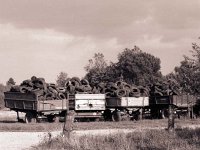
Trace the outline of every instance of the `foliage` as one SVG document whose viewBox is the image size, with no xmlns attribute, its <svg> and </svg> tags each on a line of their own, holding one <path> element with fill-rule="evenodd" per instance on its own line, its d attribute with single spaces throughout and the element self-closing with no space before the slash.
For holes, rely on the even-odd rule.
<svg viewBox="0 0 200 150">
<path fill-rule="evenodd" d="M 101 82 L 99 81 L 104 81 L 106 77 L 106 73 L 107 67 L 108 66 L 104 58 L 104 55 L 101 53 L 95 53 L 93 59 L 90 59 L 88 64 L 85 67 L 85 69 L 87 73 L 85 77 L 91 84 L 92 85 L 97 85 L 97 84 Z"/>
<path fill-rule="evenodd" d="M 9 79 L 6 84 L 7 86 L 11 85 L 15 85 L 16 82 L 15 82 L 13 78 L 9 78 Z"/>
<path fill-rule="evenodd" d="M 192 56 L 191 58 L 186 56 L 184 56 L 184 60 L 181 62 L 180 66 L 176 67 L 175 67 L 174 71 L 175 71 L 173 76 L 175 77 L 173 78 L 179 82 L 181 87 L 182 87 L 183 92 L 193 94 L 199 94 L 200 92 L 200 48 L 198 44 L 194 43 L 192 45 L 192 51 L 191 49 Z"/>
<path fill-rule="evenodd" d="M 156 81 L 158 80 L 162 80 L 162 76 L 160 70 L 160 59 L 153 56 L 153 55 L 143 52 L 137 47 L 135 45 L 134 49 L 129 49 L 127 48 L 122 52 L 118 55 L 118 62 L 114 63 L 111 62 L 109 66 L 104 59 L 104 57 L 102 53 L 95 54 L 94 58 L 89 60 L 89 64 L 85 67 L 86 71 L 87 71 L 86 78 L 87 79 L 95 84 L 97 84 L 101 82 L 115 82 L 119 80 L 123 80 L 130 84 L 142 85 L 146 85 Z"/>
<path fill-rule="evenodd" d="M 10 78 L 9 79 L 6 83 L 7 88 L 9 89 L 13 86 L 14 86 L 16 82 L 15 82 L 13 78 L 12 77 Z"/>
<path fill-rule="evenodd" d="M 64 72 L 60 72 L 60 73 L 57 77 L 57 78 L 56 82 L 58 86 L 63 87 L 64 87 L 66 82 L 67 82 L 68 78 L 68 74 Z"/>
<path fill-rule="evenodd" d="M 160 72 L 160 59 L 152 55 L 145 52 L 143 52 L 136 46 L 135 45 L 134 49 L 128 49 L 126 48 L 123 52 L 119 54 L 118 58 L 117 69 L 120 70 L 121 73 L 123 77 L 126 82 L 131 83 L 138 85 L 144 85 L 149 84 L 162 77 L 161 73 Z"/>
</svg>

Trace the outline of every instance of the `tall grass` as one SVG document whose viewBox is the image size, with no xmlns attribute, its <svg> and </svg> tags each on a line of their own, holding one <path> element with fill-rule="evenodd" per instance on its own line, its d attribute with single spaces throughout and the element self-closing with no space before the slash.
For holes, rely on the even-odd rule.
<svg viewBox="0 0 200 150">
<path fill-rule="evenodd" d="M 126 134 L 122 133 L 104 136 L 91 136 L 87 135 L 78 137 L 73 137 L 69 140 L 65 138 L 59 137 L 55 138 L 51 140 L 48 139 L 43 141 L 41 144 L 33 148 L 34 149 L 44 149 L 42 150 L 51 149 L 67 149 L 72 150 L 70 149 L 77 150 L 175 150 L 173 149 L 180 150 L 186 150 L 190 149 L 195 150 L 200 149 L 200 129 L 191 129 L 186 128 L 182 129 L 176 129 L 174 133 L 168 133 L 167 131 L 163 130 L 150 130 L 142 132 L 135 132 Z"/>
</svg>

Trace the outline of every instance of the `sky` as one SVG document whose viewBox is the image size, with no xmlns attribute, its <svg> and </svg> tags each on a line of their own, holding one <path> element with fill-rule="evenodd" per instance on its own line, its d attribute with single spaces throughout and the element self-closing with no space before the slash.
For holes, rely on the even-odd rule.
<svg viewBox="0 0 200 150">
<path fill-rule="evenodd" d="M 11 76 L 19 85 L 24 79 L 30 79 L 33 75 L 39 77 L 44 77 L 47 82 L 55 82 L 57 77 L 61 71 L 66 72 L 69 77 L 77 76 L 82 78 L 85 74 L 84 66 L 88 65 L 88 60 L 92 58 L 96 52 L 103 53 L 107 62 L 116 62 L 118 54 L 126 48 L 132 48 L 136 45 L 145 52 L 147 52 L 161 59 L 161 70 L 164 75 L 172 72 L 175 66 L 178 66 L 183 59 L 183 55 L 190 55 L 191 44 L 195 42 L 200 42 L 198 38 L 200 35 L 200 0 L 189 1 L 187 0 L 175 0 L 171 1 L 159 0 L 97 0 L 8 0 L 0 0 L 0 64 L 1 69 L 0 76 L 0 83 L 5 84 Z"/>
</svg>

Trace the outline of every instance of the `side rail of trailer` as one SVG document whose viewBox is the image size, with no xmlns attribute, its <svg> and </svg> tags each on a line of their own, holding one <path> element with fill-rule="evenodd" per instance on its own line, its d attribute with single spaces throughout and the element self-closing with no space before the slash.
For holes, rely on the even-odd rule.
<svg viewBox="0 0 200 150">
<path fill-rule="evenodd" d="M 107 97 L 106 100 L 106 110 L 104 113 L 104 119 L 109 121 L 110 120 L 114 121 L 129 120 L 137 120 L 143 118 L 144 115 L 147 111 L 148 113 L 149 101 L 149 97 Z"/>
<path fill-rule="evenodd" d="M 51 100 L 38 100 L 38 96 L 36 94 L 32 93 L 28 93 L 10 92 L 6 92 L 4 93 L 5 97 L 4 99 L 5 103 L 5 107 L 9 108 L 12 110 L 16 111 L 18 115 L 18 112 L 23 112 L 26 114 L 25 117 L 25 121 L 28 122 L 35 122 L 40 120 L 41 119 L 46 117 L 48 120 L 49 121 L 54 121 L 56 117 L 60 116 L 61 114 L 63 117 L 65 113 L 68 108 L 68 103 L 67 99 L 57 100 L 59 99 Z M 19 117 L 17 114 L 17 118 L 19 119 Z"/>
<path fill-rule="evenodd" d="M 75 111 L 75 119 L 80 120 L 89 120 L 93 119 L 98 120 L 102 117 L 102 112 L 106 111 L 105 110 L 105 102 L 106 104 L 105 94 L 75 94 L 73 95 L 68 95 L 69 105 L 69 109 Z"/>
</svg>

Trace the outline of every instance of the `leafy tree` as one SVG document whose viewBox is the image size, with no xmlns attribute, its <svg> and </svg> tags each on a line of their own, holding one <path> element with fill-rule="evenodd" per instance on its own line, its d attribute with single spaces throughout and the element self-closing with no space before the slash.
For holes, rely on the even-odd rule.
<svg viewBox="0 0 200 150">
<path fill-rule="evenodd" d="M 192 52 L 192 57 L 190 57 L 184 56 L 184 60 L 181 62 L 180 66 L 176 67 L 175 67 L 174 71 L 175 71 L 174 75 L 176 79 L 180 84 L 180 85 L 185 93 L 198 94 L 200 93 L 200 46 L 196 43 L 192 43 L 192 47 L 191 54 Z"/>
<path fill-rule="evenodd" d="M 15 82 L 13 78 L 9 78 L 9 79 L 6 83 L 6 85 L 8 89 L 8 90 L 13 86 L 14 86 L 16 82 Z"/>
<path fill-rule="evenodd" d="M 152 55 L 145 52 L 143 52 L 136 46 L 132 49 L 130 49 L 126 48 L 123 52 L 118 55 L 118 60 L 117 67 L 116 67 L 120 72 L 120 73 L 123 77 L 125 81 L 131 84 L 142 85 L 150 84 L 150 83 L 158 81 L 156 80 L 161 80 L 162 74 L 161 76 L 160 67 L 160 59 Z"/>
<path fill-rule="evenodd" d="M 57 78 L 56 82 L 58 86 L 63 87 L 65 86 L 65 84 L 68 79 L 68 74 L 64 72 L 60 72 L 60 73 L 57 77 Z"/>
<path fill-rule="evenodd" d="M 149 84 L 153 82 L 153 81 L 162 80 L 162 75 L 160 71 L 160 59 L 155 57 L 154 56 L 147 53 L 143 52 L 137 47 L 135 45 L 134 49 L 128 49 L 126 48 L 123 52 L 118 55 L 118 62 L 114 63 L 111 62 L 109 66 L 104 59 L 104 58 L 103 54 L 99 53 L 95 54 L 94 58 L 89 60 L 89 63 L 85 68 L 87 72 L 85 78 L 87 78 L 91 84 L 97 84 L 100 82 L 111 82 L 109 81 L 115 82 L 119 80 L 123 80 L 130 84 L 143 85 Z"/>
<path fill-rule="evenodd" d="M 15 82 L 13 78 L 9 78 L 9 79 L 6 83 L 7 86 L 11 86 L 10 85 L 12 86 L 15 85 L 16 82 Z"/>
<path fill-rule="evenodd" d="M 85 67 L 85 69 L 87 73 L 85 77 L 91 84 L 91 85 L 95 85 L 101 82 L 102 81 L 104 81 L 106 77 L 106 71 L 108 66 L 104 58 L 104 55 L 101 53 L 95 53 L 93 59 L 90 59 L 88 64 Z"/>
</svg>

